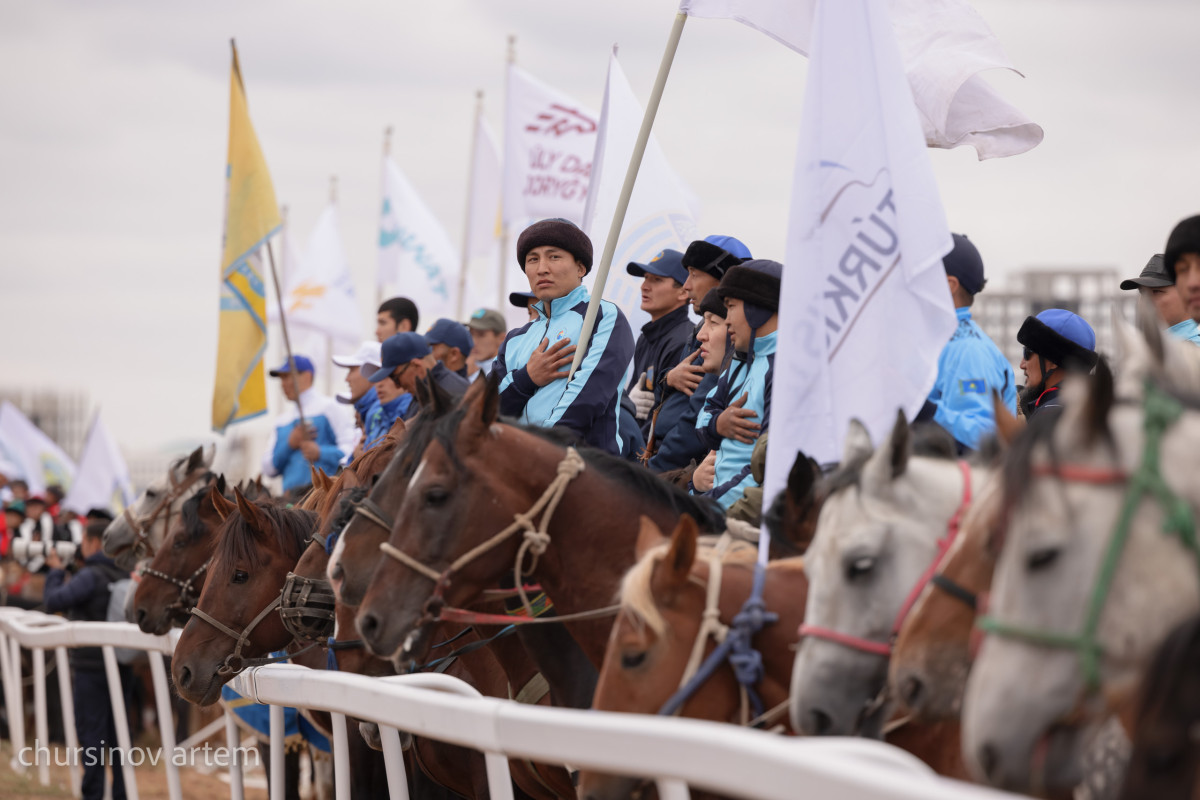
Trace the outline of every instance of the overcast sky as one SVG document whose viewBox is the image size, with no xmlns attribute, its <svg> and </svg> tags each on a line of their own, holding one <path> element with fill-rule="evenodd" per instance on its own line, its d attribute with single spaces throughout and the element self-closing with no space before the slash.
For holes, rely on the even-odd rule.
<svg viewBox="0 0 1200 800">
<path fill-rule="evenodd" d="M 462 232 L 474 91 L 483 89 L 492 126 L 501 130 L 506 36 L 518 36 L 518 62 L 530 72 L 598 110 L 610 47 L 619 42 L 623 66 L 640 98 L 647 97 L 677 5 L 671 0 L 612 0 L 595 4 L 546 0 L 270 2 L 4 2 L 0 8 L 0 231 L 3 355 L 0 385 L 85 389 L 127 451 L 198 439 L 208 432 L 215 355 L 231 36 L 237 38 L 252 117 L 276 187 L 302 242 L 328 199 L 329 176 L 337 174 L 344 238 L 366 320 L 373 312 L 382 130 L 394 124 L 393 156 L 457 242 Z M 1200 27 L 1200 2 L 1177 0 L 975 0 L 1024 77 L 993 71 L 991 84 L 1045 129 L 1045 141 L 1029 154 L 979 163 L 972 148 L 931 152 L 951 226 L 977 242 L 995 286 L 1005 273 L 1034 265 L 1113 266 L 1135 275 L 1177 220 L 1200 210 L 1200 111 L 1195 33 Z M 701 231 L 738 235 L 760 256 L 781 259 L 807 61 L 763 36 L 731 21 L 689 20 L 655 128 L 671 163 L 702 200 Z"/>
</svg>

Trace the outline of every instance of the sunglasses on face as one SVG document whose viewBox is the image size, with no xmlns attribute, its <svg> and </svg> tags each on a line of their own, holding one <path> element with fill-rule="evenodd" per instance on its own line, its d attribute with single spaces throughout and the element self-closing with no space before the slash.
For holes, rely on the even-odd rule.
<svg viewBox="0 0 1200 800">
<path fill-rule="evenodd" d="M 1027 360 L 1031 359 L 1034 354 L 1029 347 L 1023 347 L 1023 359 Z"/>
</svg>

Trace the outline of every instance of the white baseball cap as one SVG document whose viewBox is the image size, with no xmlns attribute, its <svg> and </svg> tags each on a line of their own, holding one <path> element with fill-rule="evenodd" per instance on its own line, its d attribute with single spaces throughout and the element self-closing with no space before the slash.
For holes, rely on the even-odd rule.
<svg viewBox="0 0 1200 800">
<path fill-rule="evenodd" d="M 357 351 L 351 355 L 333 355 L 332 360 L 335 365 L 346 368 L 355 367 L 361 367 L 366 364 L 378 365 L 382 362 L 381 350 L 382 344 L 376 341 L 363 341 Z"/>
</svg>

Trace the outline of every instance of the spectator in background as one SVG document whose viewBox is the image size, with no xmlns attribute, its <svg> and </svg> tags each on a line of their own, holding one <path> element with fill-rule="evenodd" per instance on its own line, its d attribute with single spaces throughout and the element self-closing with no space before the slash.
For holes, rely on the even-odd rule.
<svg viewBox="0 0 1200 800">
<path fill-rule="evenodd" d="M 476 310 L 466 324 L 472 340 L 472 349 L 468 358 L 467 377 L 472 380 L 481 377 L 486 378 L 492 368 L 496 356 L 507 331 L 507 322 L 499 311 L 483 308 Z"/>
<path fill-rule="evenodd" d="M 1061 409 L 1058 393 L 1061 382 L 1072 372 L 1087 374 L 1096 366 L 1099 357 L 1095 351 L 1096 336 L 1093 329 L 1082 317 L 1063 309 L 1047 309 L 1034 316 L 1027 317 L 1017 334 L 1018 342 L 1024 346 L 1023 358 L 1020 365 L 1027 381 L 1020 397 L 1021 408 L 1028 419 L 1045 408 Z"/>
<path fill-rule="evenodd" d="M 347 464 L 363 452 L 368 419 L 374 406 L 378 403 L 376 392 L 368 377 L 372 373 L 377 369 L 380 361 L 380 343 L 373 341 L 363 341 L 355 353 L 348 355 L 334 355 L 331 360 L 335 365 L 347 369 L 345 380 L 347 390 L 338 393 L 335 398 L 338 403 L 352 406 L 360 433 L 351 456 L 342 461 Z M 369 364 L 369 371 L 363 372 Z"/>
<path fill-rule="evenodd" d="M 3 517 L 4 521 L 3 534 L 0 540 L 0 558 L 9 557 L 11 541 L 16 535 L 25 519 L 24 504 L 21 500 L 13 500 L 5 505 Z"/>
<path fill-rule="evenodd" d="M 381 304 L 377 312 L 376 339 L 381 343 L 391 336 L 397 333 L 416 330 L 419 322 L 419 313 L 417 307 L 413 301 L 405 297 L 394 297 Z"/>
<path fill-rule="evenodd" d="M 663 402 L 667 373 L 681 362 L 693 337 L 694 325 L 688 313 L 688 292 L 682 288 L 689 274 L 682 264 L 683 254 L 675 250 L 667 249 L 660 252 L 646 264 L 631 262 L 625 267 L 629 275 L 641 278 L 641 309 L 650 315 L 651 321 L 643 326 L 635 346 L 632 378 L 626 392 L 634 404 L 643 435 L 649 436 L 652 412 Z M 677 420 L 679 413 L 664 418 L 660 412 L 658 421 L 668 431 Z M 681 413 L 684 408 L 681 404 L 676 411 Z"/>
<path fill-rule="evenodd" d="M 413 394 L 405 390 L 394 375 L 373 384 L 378 399 L 370 412 L 364 432 L 364 452 L 373 448 L 381 442 L 397 419 L 411 419 L 418 410 Z M 371 370 L 367 377 L 373 376 L 379 369 L 379 365 L 364 367 Z"/>
<path fill-rule="evenodd" d="M 12 493 L 13 499 L 24 502 L 28 499 L 29 493 L 29 488 L 27 482 L 22 479 L 11 479 L 7 487 Z"/>
<path fill-rule="evenodd" d="M 383 343 L 380 368 L 371 375 L 370 379 L 382 396 L 386 389 L 381 389 L 381 383 L 391 378 L 392 383 L 412 395 L 416 395 L 417 382 L 427 376 L 455 398 L 461 396 L 469 386 L 469 381 L 450 370 L 433 356 L 432 352 L 424 337 L 414 332 L 406 332 L 393 335 Z"/>
<path fill-rule="evenodd" d="M 47 486 L 44 494 L 47 504 L 47 511 L 53 519 L 58 520 L 61 512 L 61 503 L 65 495 L 62 485 L 56 484 L 52 484 Z"/>
<path fill-rule="evenodd" d="M 277 417 L 267 443 L 263 461 L 263 473 L 269 476 L 281 475 L 284 492 L 296 499 L 311 486 L 311 464 L 331 476 L 335 474 L 343 457 L 353 452 L 357 436 L 352 415 L 345 407 L 313 390 L 314 368 L 310 359 L 302 355 L 294 355 L 295 375 L 289 360 L 268 374 L 280 379 L 283 392 L 289 402 Z M 304 425 L 300 424 L 300 409 L 303 413 Z"/>
<path fill-rule="evenodd" d="M 83 755 L 82 796 L 84 800 L 101 800 L 105 794 L 104 764 L 112 764 L 112 800 L 124 800 L 126 795 L 120 755 L 111 751 L 117 741 L 114 717 L 101 649 L 97 647 L 78 647 L 69 649 L 68 656 L 73 672 L 73 690 L 76 729 Z M 63 612 L 72 621 L 103 621 L 107 619 L 109 600 L 113 583 L 131 577 L 102 552 L 102 539 L 107 522 L 95 521 L 88 524 L 81 546 L 85 565 L 68 581 L 61 559 L 52 549 L 46 559 L 50 570 L 45 583 L 44 602 L 47 612 Z M 118 663 L 119 677 L 124 685 L 132 680 L 132 667 Z"/>
<path fill-rule="evenodd" d="M 425 339 L 435 359 L 445 365 L 447 369 L 466 379 L 468 375 L 467 365 L 469 356 L 473 348 L 471 336 L 466 326 L 451 319 L 443 318 L 437 320 L 425 335 Z"/>
<path fill-rule="evenodd" d="M 1173 278 L 1168 275 L 1163 254 L 1157 254 L 1152 256 L 1137 278 L 1126 279 L 1119 285 L 1122 290 L 1138 290 L 1140 294 L 1152 302 L 1162 323 L 1167 326 L 1167 332 L 1174 337 L 1200 345 L 1200 327 L 1187 312 L 1182 296 L 1175 286 Z"/>
<path fill-rule="evenodd" d="M 536 321 L 538 314 L 535 305 L 537 301 L 537 297 L 531 292 L 513 292 L 509 294 L 509 301 L 512 306 L 523 309 L 527 312 L 529 322 Z"/>
</svg>

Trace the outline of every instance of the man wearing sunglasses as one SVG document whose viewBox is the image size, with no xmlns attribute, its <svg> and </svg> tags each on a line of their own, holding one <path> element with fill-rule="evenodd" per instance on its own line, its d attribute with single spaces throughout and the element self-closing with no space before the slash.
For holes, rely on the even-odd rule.
<svg viewBox="0 0 1200 800">
<path fill-rule="evenodd" d="M 1096 337 L 1093 329 L 1084 319 L 1067 310 L 1051 308 L 1027 318 L 1018 331 L 1017 340 L 1025 347 L 1020 365 L 1027 381 L 1019 399 L 1023 412 L 1028 419 L 1047 408 L 1060 408 L 1059 385 L 1072 372 L 1086 374 L 1096 366 L 1099 358 L 1095 350 Z"/>
<path fill-rule="evenodd" d="M 397 389 L 415 396 L 417 382 L 427 376 L 456 398 L 462 395 L 470 385 L 467 380 L 449 369 L 435 358 L 424 336 L 414 332 L 404 332 L 395 334 L 384 341 L 381 350 L 382 366 L 370 376 L 382 398 L 384 382 L 389 381 Z M 415 415 L 416 401 L 400 415 L 406 420 Z"/>
</svg>

